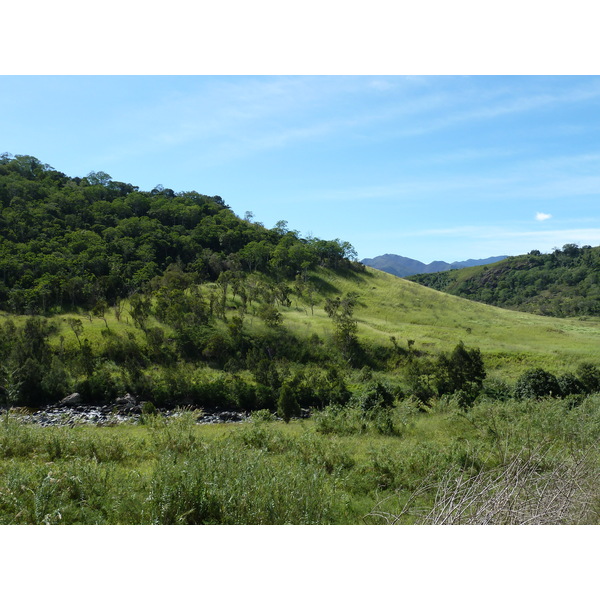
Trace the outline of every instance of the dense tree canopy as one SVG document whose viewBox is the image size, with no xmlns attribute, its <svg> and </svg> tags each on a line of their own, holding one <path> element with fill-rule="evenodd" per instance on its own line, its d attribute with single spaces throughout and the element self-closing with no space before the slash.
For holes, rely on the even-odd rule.
<svg viewBox="0 0 600 600">
<path fill-rule="evenodd" d="M 219 196 L 206 196 L 193 191 L 177 193 L 160 185 L 147 193 L 130 184 L 115 181 L 105 172 L 93 172 L 82 178 L 68 176 L 30 156 L 2 154 L 0 160 L 0 308 L 18 313 L 45 313 L 52 309 L 60 310 L 96 306 L 101 299 L 113 304 L 117 299 L 142 290 L 153 278 L 163 276 L 170 265 L 179 264 L 184 271 L 202 281 L 215 281 L 223 271 L 261 272 L 276 278 L 292 278 L 317 265 L 337 267 L 357 258 L 354 249 L 347 242 L 300 238 L 298 232 L 288 231 L 282 220 L 274 229 L 237 217 Z"/>
<path fill-rule="evenodd" d="M 437 273 L 412 276 L 411 280 L 444 292 L 502 307 L 551 316 L 562 317 L 584 315 L 600 315 L 600 247 L 580 246 L 568 244 L 546 255 L 534 250 L 526 255 L 512 257 L 491 265 Z"/>
</svg>

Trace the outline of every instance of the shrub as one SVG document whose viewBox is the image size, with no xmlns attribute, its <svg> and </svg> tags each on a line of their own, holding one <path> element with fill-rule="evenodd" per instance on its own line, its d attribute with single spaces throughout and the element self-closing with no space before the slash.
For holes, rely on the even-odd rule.
<svg viewBox="0 0 600 600">
<path fill-rule="evenodd" d="M 557 377 L 557 382 L 560 389 L 560 396 L 565 397 L 572 395 L 580 394 L 584 392 L 584 387 L 579 379 L 572 373 L 565 373 Z"/>
<path fill-rule="evenodd" d="M 366 411 L 358 404 L 352 403 L 344 406 L 330 405 L 322 410 L 314 412 L 313 416 L 316 432 L 324 434 L 350 435 L 372 433 L 397 436 L 403 435 L 417 409 L 413 403 L 404 402 L 392 407 L 378 406 Z"/>
<path fill-rule="evenodd" d="M 76 387 L 76 391 L 80 393 L 82 397 L 87 404 L 102 404 L 109 403 L 125 393 L 126 389 L 117 372 L 105 363 L 95 370 L 92 374 L 82 381 Z M 137 389 L 133 390 L 137 393 Z"/>
<path fill-rule="evenodd" d="M 586 392 L 593 393 L 600 391 L 600 369 L 591 363 L 581 363 L 577 369 L 577 375 Z"/>
<path fill-rule="evenodd" d="M 368 426 L 364 411 L 356 405 L 352 404 L 343 407 L 338 405 L 330 405 L 319 411 L 314 411 L 313 416 L 316 431 L 322 434 L 329 434 L 333 433 L 341 435 L 351 435 L 357 433 L 363 433 L 367 431 Z"/>
<path fill-rule="evenodd" d="M 557 379 L 554 375 L 540 368 L 529 370 L 519 378 L 515 386 L 515 397 L 522 399 L 528 398 L 533 399 L 551 396 L 558 396 L 561 392 Z"/>
<path fill-rule="evenodd" d="M 289 449 L 290 443 L 290 438 L 280 430 L 268 426 L 266 422 L 255 421 L 248 426 L 241 427 L 232 432 L 231 438 L 235 440 L 240 440 L 245 446 L 273 453 L 282 453 Z"/>
<path fill-rule="evenodd" d="M 363 411 L 368 411 L 377 408 L 391 407 L 396 399 L 395 395 L 388 386 L 379 382 L 370 382 L 356 398 L 356 403 L 361 407 Z"/>
<path fill-rule="evenodd" d="M 277 411 L 279 416 L 284 419 L 287 424 L 292 417 L 298 417 L 301 413 L 300 405 L 298 403 L 291 383 L 286 381 L 282 386 L 277 404 Z"/>
<path fill-rule="evenodd" d="M 484 384 L 483 382 L 482 394 L 484 398 L 495 401 L 501 401 L 503 402 L 509 400 L 512 396 L 513 390 L 511 386 L 504 381 L 497 378 L 490 378 L 486 378 Z"/>
<path fill-rule="evenodd" d="M 467 349 L 461 341 L 448 357 L 444 352 L 438 358 L 434 375 L 435 386 L 439 395 L 463 390 L 468 396 L 468 403 L 472 404 L 482 387 L 486 374 L 480 349 Z"/>
<path fill-rule="evenodd" d="M 252 412 L 251 417 L 251 421 L 254 423 L 267 423 L 275 421 L 275 415 L 270 411 L 266 409 L 260 409 Z"/>
</svg>

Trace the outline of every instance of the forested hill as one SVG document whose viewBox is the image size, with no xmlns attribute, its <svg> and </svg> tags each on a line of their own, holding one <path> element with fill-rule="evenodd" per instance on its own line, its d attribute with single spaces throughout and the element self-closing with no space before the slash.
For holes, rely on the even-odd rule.
<svg viewBox="0 0 600 600">
<path fill-rule="evenodd" d="M 115 181 L 105 172 L 93 172 L 84 177 L 69 177 L 32 156 L 1 154 L 0 159 L 0 309 L 16 313 L 37 314 L 83 307 L 91 308 L 101 302 L 113 303 L 134 293 L 174 268 L 196 282 L 217 280 L 222 273 L 262 272 L 276 279 L 291 278 L 317 265 L 335 267 L 348 264 L 357 256 L 348 242 L 300 238 L 297 232 L 287 230 L 287 222 L 281 221 L 272 229 L 236 216 L 218 195 L 210 197 L 196 192 L 178 192 L 159 186 L 150 191 L 141 191 L 131 184 Z"/>
<path fill-rule="evenodd" d="M 560 317 L 590 315 L 600 316 L 600 247 L 583 246 L 579 247 L 575 244 L 567 244 L 561 249 L 544 255 L 535 249 L 526 255 L 511 257 L 495 264 L 439 273 L 411 276 L 410 280 L 444 292 L 501 307 L 543 315 Z"/>
</svg>

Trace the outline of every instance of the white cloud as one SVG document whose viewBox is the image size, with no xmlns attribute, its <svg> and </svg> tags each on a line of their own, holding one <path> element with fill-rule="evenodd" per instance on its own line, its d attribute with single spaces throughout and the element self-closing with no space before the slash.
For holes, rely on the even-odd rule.
<svg viewBox="0 0 600 600">
<path fill-rule="evenodd" d="M 552 218 L 552 215 L 550 214 L 539 212 L 537 212 L 535 218 L 538 221 L 544 221 L 549 219 Z"/>
</svg>

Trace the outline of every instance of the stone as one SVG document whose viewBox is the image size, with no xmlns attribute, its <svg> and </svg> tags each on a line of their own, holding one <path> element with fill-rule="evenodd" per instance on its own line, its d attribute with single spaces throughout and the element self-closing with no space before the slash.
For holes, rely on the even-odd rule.
<svg viewBox="0 0 600 600">
<path fill-rule="evenodd" d="M 62 399 L 58 404 L 59 406 L 64 407 L 71 407 L 80 405 L 83 401 L 79 393 L 73 393 L 68 396 Z"/>
<path fill-rule="evenodd" d="M 124 405 L 135 405 L 137 402 L 136 398 L 129 393 L 126 393 L 123 397 L 119 397 L 115 400 L 115 404 Z"/>
</svg>

